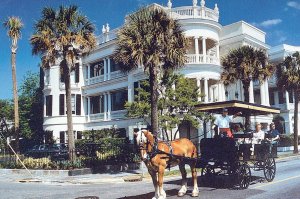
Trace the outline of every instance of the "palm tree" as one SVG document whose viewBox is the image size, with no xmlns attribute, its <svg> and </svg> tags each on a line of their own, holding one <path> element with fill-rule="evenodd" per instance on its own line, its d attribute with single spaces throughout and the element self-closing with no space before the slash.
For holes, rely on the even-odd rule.
<svg viewBox="0 0 300 199">
<path fill-rule="evenodd" d="M 268 78 L 271 77 L 274 71 L 274 66 L 268 63 L 268 59 L 266 54 L 263 50 L 257 49 L 252 48 L 254 47 L 248 46 L 243 46 L 241 47 L 230 51 L 228 55 L 222 59 L 223 72 L 221 75 L 221 81 L 226 85 L 231 84 L 229 83 L 234 83 L 239 80 L 242 82 L 244 91 L 244 99 L 246 102 L 250 102 L 249 93 L 249 89 L 251 81 L 257 81 L 257 80 L 261 83 Z M 250 116 L 246 116 L 246 128 L 250 128 Z"/>
<path fill-rule="evenodd" d="M 185 56 L 187 44 L 187 40 L 184 36 L 178 21 L 171 19 L 165 11 L 158 7 L 152 6 L 153 7 L 142 8 L 138 11 L 128 16 L 124 26 L 119 30 L 117 40 L 117 47 L 115 53 L 115 61 L 123 65 L 122 69 L 124 72 L 128 72 L 142 66 L 144 70 L 149 76 L 151 99 L 151 123 L 152 131 L 156 136 L 158 132 L 158 86 L 160 79 L 165 71 L 174 70 L 184 65 L 186 58 Z"/>
<path fill-rule="evenodd" d="M 289 92 L 294 94 L 295 102 L 294 100 L 295 105 L 294 112 L 294 153 L 298 153 L 298 115 L 299 105 L 300 83 L 300 55 L 298 51 L 291 56 L 286 57 L 284 61 L 278 65 L 276 69 L 277 85 L 278 87 L 285 91 L 289 91 Z"/>
<path fill-rule="evenodd" d="M 72 111 L 70 81 L 70 73 L 75 70 L 76 64 L 81 56 L 83 56 L 96 47 L 96 37 L 94 36 L 95 26 L 89 21 L 87 17 L 79 13 L 77 6 L 72 5 L 68 7 L 60 6 L 58 10 L 54 10 L 53 8 L 47 7 L 43 9 L 41 19 L 36 22 L 35 27 L 35 31 L 30 39 L 33 54 L 41 56 L 43 68 L 48 68 L 54 65 L 58 65 L 61 67 L 65 84 L 67 111 L 68 140 L 69 150 L 69 159 L 73 161 L 75 158 L 75 148 L 72 121 Z"/>
<path fill-rule="evenodd" d="M 4 26 L 7 30 L 7 35 L 10 37 L 11 41 L 11 56 L 12 72 L 13 88 L 14 108 L 14 121 L 16 144 L 16 148 L 15 150 L 18 154 L 19 150 L 19 116 L 18 95 L 17 85 L 16 72 L 16 53 L 18 46 L 18 41 L 21 37 L 21 30 L 23 26 L 23 24 L 20 18 L 19 17 L 11 16 L 13 17 L 8 17 L 8 18 L 3 24 Z"/>
</svg>

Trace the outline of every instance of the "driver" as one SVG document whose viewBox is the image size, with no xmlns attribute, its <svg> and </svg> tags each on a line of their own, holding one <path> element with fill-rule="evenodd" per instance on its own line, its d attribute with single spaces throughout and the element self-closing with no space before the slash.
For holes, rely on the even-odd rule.
<svg viewBox="0 0 300 199">
<path fill-rule="evenodd" d="M 219 129 L 219 135 L 224 135 L 228 137 L 233 138 L 233 135 L 231 131 L 229 126 L 233 119 L 234 118 L 242 114 L 243 113 L 239 112 L 232 116 L 228 116 L 228 109 L 226 108 L 225 107 L 222 111 L 222 115 L 216 118 L 214 125 L 217 125 Z M 213 127 L 214 129 L 214 126 Z"/>
</svg>

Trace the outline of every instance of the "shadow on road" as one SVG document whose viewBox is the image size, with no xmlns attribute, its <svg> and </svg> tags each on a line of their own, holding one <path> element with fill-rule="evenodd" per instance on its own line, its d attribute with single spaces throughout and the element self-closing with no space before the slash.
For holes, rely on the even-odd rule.
<svg viewBox="0 0 300 199">
<path fill-rule="evenodd" d="M 126 197 L 116 198 L 119 199 L 149 199 L 153 198 L 153 197 L 155 193 L 154 192 L 149 192 L 149 193 L 133 196 L 124 196 Z M 176 189 L 172 189 L 170 190 L 166 190 L 166 193 L 168 197 L 173 196 L 177 196 L 178 190 Z"/>
</svg>

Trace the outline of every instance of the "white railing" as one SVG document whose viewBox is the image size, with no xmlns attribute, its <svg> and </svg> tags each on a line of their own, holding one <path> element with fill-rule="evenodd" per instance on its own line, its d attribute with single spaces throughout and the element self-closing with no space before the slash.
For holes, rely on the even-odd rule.
<svg viewBox="0 0 300 199">
<path fill-rule="evenodd" d="M 125 110 L 120 110 L 116 111 L 112 111 L 110 114 L 110 119 L 113 119 L 111 120 L 116 119 L 121 119 L 125 117 L 125 114 L 128 112 Z"/>
<path fill-rule="evenodd" d="M 93 121 L 104 120 L 104 113 L 99 113 L 95 114 L 91 114 L 89 115 L 90 119 L 90 121 Z"/>
<path fill-rule="evenodd" d="M 119 70 L 117 71 L 111 72 L 110 75 L 110 79 L 114 79 L 126 76 L 126 74 Z"/>
<path fill-rule="evenodd" d="M 116 29 L 112 30 L 110 32 L 101 34 L 102 35 L 97 36 L 98 45 L 102 44 L 115 39 L 117 38 L 117 31 L 120 29 Z"/>
<path fill-rule="evenodd" d="M 104 75 L 99 75 L 101 76 L 98 76 L 87 79 L 88 83 L 88 85 L 93 84 L 99 83 L 104 81 Z"/>
<path fill-rule="evenodd" d="M 195 55 L 197 54 L 188 54 L 187 57 L 187 64 L 219 64 L 219 59 L 215 56 L 210 56 L 206 55 L 206 59 L 205 59 L 203 54 Z"/>
<path fill-rule="evenodd" d="M 179 19 L 196 18 L 212 20 L 218 22 L 219 18 L 219 14 L 217 11 L 204 7 L 205 8 L 199 7 L 186 6 L 182 7 L 172 8 L 171 12 L 171 16 L 174 18 Z"/>
</svg>

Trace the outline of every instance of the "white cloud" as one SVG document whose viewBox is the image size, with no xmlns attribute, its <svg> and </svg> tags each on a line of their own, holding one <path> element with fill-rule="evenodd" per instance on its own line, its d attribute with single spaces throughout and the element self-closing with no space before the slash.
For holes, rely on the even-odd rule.
<svg viewBox="0 0 300 199">
<path fill-rule="evenodd" d="M 255 26 L 267 28 L 268 27 L 277 25 L 281 23 L 283 21 L 280 19 L 268 19 L 270 20 L 266 20 L 259 23 L 254 23 L 256 22 L 252 23 L 254 26 Z"/>
<path fill-rule="evenodd" d="M 289 1 L 287 4 L 287 6 L 300 10 L 300 3 L 295 1 Z"/>
</svg>

